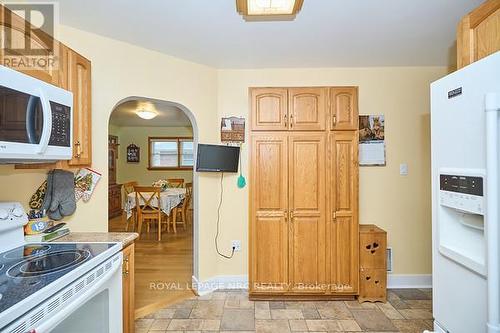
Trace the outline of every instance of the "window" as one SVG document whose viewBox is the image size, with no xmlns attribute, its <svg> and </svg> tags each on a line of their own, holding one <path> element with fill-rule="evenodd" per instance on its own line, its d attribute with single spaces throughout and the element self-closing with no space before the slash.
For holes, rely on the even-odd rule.
<svg viewBox="0 0 500 333">
<path fill-rule="evenodd" d="M 194 164 L 194 147 L 192 138 L 176 137 L 149 137 L 149 169 L 192 169 Z"/>
</svg>

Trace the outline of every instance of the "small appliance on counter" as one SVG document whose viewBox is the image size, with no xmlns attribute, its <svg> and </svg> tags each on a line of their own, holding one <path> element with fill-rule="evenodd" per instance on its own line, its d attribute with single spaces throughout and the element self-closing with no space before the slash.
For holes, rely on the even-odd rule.
<svg viewBox="0 0 500 333">
<path fill-rule="evenodd" d="M 26 243 L 24 237 L 24 227 L 28 222 L 28 216 L 20 203 L 0 202 L 0 333 L 45 332 L 89 332 L 122 333 L 122 262 L 121 243 Z"/>
<path fill-rule="evenodd" d="M 0 65 L 0 119 L 15 119 L 15 121 L 2 123 L 0 127 L 0 163 L 30 163 L 51 162 L 61 160 L 68 160 L 72 158 L 73 98 L 73 93 L 27 75 Z"/>
</svg>

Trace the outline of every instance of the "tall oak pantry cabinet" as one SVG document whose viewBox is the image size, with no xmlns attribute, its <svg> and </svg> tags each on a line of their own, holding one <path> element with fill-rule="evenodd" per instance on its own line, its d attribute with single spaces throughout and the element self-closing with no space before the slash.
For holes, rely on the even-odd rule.
<svg viewBox="0 0 500 333">
<path fill-rule="evenodd" d="M 250 239 L 250 297 L 255 298 L 277 298 L 284 297 L 308 299 L 321 298 L 353 298 L 358 292 L 358 273 L 359 269 L 358 244 L 358 130 L 357 87 L 304 87 L 300 88 L 250 88 L 251 122 Z"/>
</svg>

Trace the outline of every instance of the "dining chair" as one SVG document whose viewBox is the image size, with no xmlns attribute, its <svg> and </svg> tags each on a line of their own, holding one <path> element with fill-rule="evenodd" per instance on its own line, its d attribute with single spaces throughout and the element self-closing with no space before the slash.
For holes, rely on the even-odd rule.
<svg viewBox="0 0 500 333">
<path fill-rule="evenodd" d="M 173 221 L 174 225 L 174 231 L 175 229 L 175 225 L 177 223 L 181 223 L 185 231 L 187 228 L 187 222 L 188 224 L 187 215 L 187 211 L 190 205 L 192 196 L 192 188 L 193 184 L 191 183 L 186 183 L 185 186 L 186 190 L 186 194 L 184 198 L 178 206 L 173 209 L 173 215 L 175 218 L 175 224 Z M 180 215 L 181 219 L 178 219 L 178 215 Z"/>
<path fill-rule="evenodd" d="M 137 217 L 138 223 L 138 232 L 140 236 L 141 234 L 142 225 L 145 221 L 147 223 L 148 231 L 149 233 L 149 224 L 153 221 L 158 221 L 158 241 L 161 241 L 161 230 L 162 218 L 163 214 L 161 208 L 161 202 L 160 198 L 161 188 L 156 187 L 134 186 L 135 195 L 136 201 Z M 157 206 L 153 205 L 156 199 Z"/>
<path fill-rule="evenodd" d="M 167 179 L 167 182 L 172 185 L 171 186 L 176 188 L 180 188 L 184 187 L 184 179 L 180 178 L 169 178 L 171 179 Z"/>
<path fill-rule="evenodd" d="M 137 181 L 131 181 L 123 184 L 122 186 L 124 190 L 124 200 L 122 200 L 124 203 L 123 208 L 126 204 L 128 200 L 128 195 L 134 192 L 134 186 L 135 186 L 139 185 Z M 137 219 L 136 216 L 136 209 L 135 206 L 132 210 L 132 215 L 130 218 L 126 218 L 126 214 L 124 214 L 126 222 L 126 231 L 129 231 L 129 220 L 132 219 L 132 223 L 133 231 L 135 228 L 135 224 Z"/>
</svg>

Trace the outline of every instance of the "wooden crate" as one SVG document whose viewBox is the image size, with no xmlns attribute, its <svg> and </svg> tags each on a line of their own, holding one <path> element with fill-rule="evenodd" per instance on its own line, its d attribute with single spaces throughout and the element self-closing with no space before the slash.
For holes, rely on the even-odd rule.
<svg viewBox="0 0 500 333">
<path fill-rule="evenodd" d="M 386 302 L 387 294 L 387 264 L 386 260 L 387 238 L 387 233 L 380 228 L 374 225 L 360 225 L 360 293 L 358 299 L 361 302 L 367 301 L 374 302 L 379 301 Z"/>
</svg>

